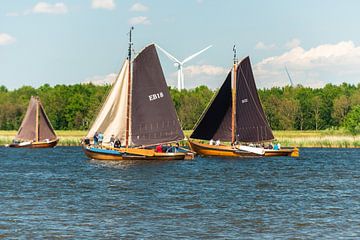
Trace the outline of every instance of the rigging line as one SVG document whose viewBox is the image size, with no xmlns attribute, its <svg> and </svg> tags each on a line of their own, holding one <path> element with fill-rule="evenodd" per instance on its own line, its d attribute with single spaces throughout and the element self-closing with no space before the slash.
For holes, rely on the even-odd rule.
<svg viewBox="0 0 360 240">
<path fill-rule="evenodd" d="M 241 73 L 245 80 L 246 86 L 254 103 L 255 103 L 255 100 L 253 95 L 250 90 L 250 88 L 247 82 L 247 78 L 245 76 L 242 69 L 241 64 L 239 64 L 239 65 L 241 72 Z M 268 123 L 267 122 L 262 115 L 260 110 L 256 104 L 255 105 L 257 110 L 260 115 L 260 116 L 264 122 L 264 123 Z M 269 125 L 267 124 L 270 129 L 271 129 Z"/>
</svg>

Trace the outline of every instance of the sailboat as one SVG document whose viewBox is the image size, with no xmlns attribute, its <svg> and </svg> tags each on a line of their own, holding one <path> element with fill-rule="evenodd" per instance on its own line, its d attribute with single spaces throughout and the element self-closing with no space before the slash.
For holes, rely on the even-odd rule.
<svg viewBox="0 0 360 240">
<path fill-rule="evenodd" d="M 6 145 L 6 147 L 21 148 L 48 148 L 55 147 L 60 139 L 56 135 L 54 130 L 47 116 L 39 98 L 40 97 L 34 97 L 32 96 L 29 103 L 25 116 L 20 127 L 16 136 L 11 144 Z"/>
<path fill-rule="evenodd" d="M 89 158 L 99 160 L 181 160 L 185 158 L 186 153 L 178 151 L 178 148 L 170 145 L 184 139 L 184 135 L 179 122 L 165 79 L 156 50 L 155 45 L 151 44 L 143 49 L 132 61 L 131 55 L 132 51 L 131 32 L 133 28 L 131 28 L 130 33 L 129 49 L 128 56 L 123 65 L 97 117 L 87 135 L 82 149 Z M 103 144 L 92 143 L 92 139 L 96 132 L 103 134 Z M 109 140 L 114 137 L 120 141 L 120 146 L 114 146 Z M 166 149 L 159 150 L 159 146 L 167 146 Z"/>
<path fill-rule="evenodd" d="M 298 148 L 282 148 L 280 149 L 266 148 L 265 143 L 270 142 L 275 139 L 265 115 L 258 95 L 249 57 L 244 58 L 240 63 L 237 62 L 235 45 L 234 47 L 234 62 L 232 70 L 229 72 L 223 84 L 205 111 L 196 125 L 189 141 L 192 150 L 200 155 L 207 156 L 236 157 L 286 156 L 298 157 L 299 153 Z M 209 144 L 194 139 L 209 140 Z M 221 142 L 229 142 L 232 144 L 224 145 L 218 144 Z M 214 140 L 217 140 L 214 145 Z"/>
</svg>

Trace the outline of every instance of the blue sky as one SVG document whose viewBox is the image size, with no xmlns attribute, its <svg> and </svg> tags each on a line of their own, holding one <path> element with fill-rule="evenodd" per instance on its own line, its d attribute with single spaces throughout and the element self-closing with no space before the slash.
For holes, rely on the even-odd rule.
<svg viewBox="0 0 360 240">
<path fill-rule="evenodd" d="M 212 48 L 195 58 L 184 66 L 185 86 L 189 88 L 203 84 L 215 88 L 220 86 L 232 64 L 232 45 L 237 44 L 239 58 L 250 54 L 258 87 L 282 86 L 289 83 L 283 67 L 287 66 L 295 83 L 316 87 L 320 87 L 329 82 L 336 84 L 347 82 L 356 84 L 360 82 L 360 33 L 358 25 L 360 21 L 360 1 L 334 1 L 306 0 L 240 1 L 233 0 L 221 1 L 199 0 L 136 1 L 114 0 L 80 0 L 76 1 L 62 0 L 51 1 L 23 0 L 0 0 L 0 84 L 12 89 L 25 85 L 38 86 L 47 83 L 51 85 L 80 83 L 87 81 L 102 81 L 111 79 L 119 69 L 126 56 L 129 26 L 134 25 L 134 50 L 139 51 L 149 43 L 155 42 L 181 60 L 212 43 Z M 168 84 L 176 85 L 176 68 L 160 51 L 159 53 Z"/>
</svg>

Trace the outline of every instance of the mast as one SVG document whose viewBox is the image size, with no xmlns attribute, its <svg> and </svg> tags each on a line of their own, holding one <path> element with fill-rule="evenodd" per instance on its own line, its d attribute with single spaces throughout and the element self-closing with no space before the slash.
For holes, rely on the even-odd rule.
<svg viewBox="0 0 360 240">
<path fill-rule="evenodd" d="M 37 143 L 39 140 L 39 102 L 37 97 L 35 97 L 36 101 L 36 124 L 35 135 L 36 133 L 35 137 Z"/>
<path fill-rule="evenodd" d="M 236 47 L 234 44 L 233 49 L 234 54 L 233 63 L 233 72 L 232 91 L 232 109 L 231 122 L 231 126 L 232 130 L 231 135 L 232 143 L 235 143 L 236 139 L 236 131 L 235 133 L 236 125 L 236 82 L 237 64 Z"/>
<path fill-rule="evenodd" d="M 126 119 L 126 148 L 128 148 L 129 144 L 129 137 L 130 119 L 130 102 L 131 96 L 130 98 L 131 90 L 131 59 L 132 41 L 132 31 L 134 28 L 135 27 L 131 27 L 129 33 L 129 39 L 128 58 L 129 63 L 128 68 L 129 66 L 128 73 L 128 83 L 127 96 L 127 100 Z"/>
</svg>

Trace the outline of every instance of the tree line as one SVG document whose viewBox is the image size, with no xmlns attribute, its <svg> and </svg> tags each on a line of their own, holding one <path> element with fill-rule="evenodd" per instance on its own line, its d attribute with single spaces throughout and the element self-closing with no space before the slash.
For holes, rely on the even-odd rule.
<svg viewBox="0 0 360 240">
<path fill-rule="evenodd" d="M 273 130 L 316 130 L 346 128 L 353 134 L 360 133 L 360 84 L 356 85 L 344 83 L 340 85 L 327 84 L 322 88 L 312 88 L 299 85 L 294 87 L 274 87 L 270 89 L 259 89 L 258 92 L 268 120 Z M 38 88 L 26 86 L 11 91 L 0 85 L 0 130 L 16 130 L 20 125 L 31 96 L 39 96 L 53 126 L 57 130 L 87 130 L 95 118 L 110 89 L 110 86 L 98 86 L 91 84 L 59 85 L 52 86 L 46 84 Z M 205 86 L 201 86 L 193 89 L 180 91 L 170 88 L 170 92 L 182 126 L 184 130 L 192 129 L 216 92 Z"/>
</svg>

